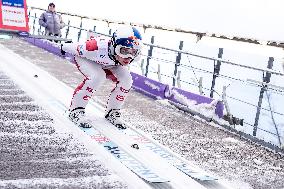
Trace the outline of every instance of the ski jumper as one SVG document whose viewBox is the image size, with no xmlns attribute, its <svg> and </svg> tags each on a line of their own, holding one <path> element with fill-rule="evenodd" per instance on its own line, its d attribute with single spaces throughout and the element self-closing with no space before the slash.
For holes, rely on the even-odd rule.
<svg viewBox="0 0 284 189">
<path fill-rule="evenodd" d="M 109 44 L 110 38 L 98 37 L 89 40 L 82 44 L 67 43 L 63 44 L 62 49 L 63 50 L 74 55 L 75 65 L 76 63 L 77 68 L 85 77 L 82 83 L 75 89 L 69 110 L 71 111 L 78 108 L 85 108 L 90 98 L 91 98 L 95 91 L 99 89 L 99 88 L 106 78 L 108 78 L 116 82 L 116 87 L 111 91 L 108 102 L 106 111 L 113 109 L 121 109 L 129 91 L 130 91 L 133 82 L 132 77 L 128 68 L 119 64 L 115 61 L 109 56 Z"/>
</svg>

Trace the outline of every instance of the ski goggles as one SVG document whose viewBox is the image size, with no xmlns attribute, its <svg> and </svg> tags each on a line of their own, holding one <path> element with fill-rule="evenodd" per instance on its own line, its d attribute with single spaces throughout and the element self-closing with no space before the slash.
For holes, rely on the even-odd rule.
<svg viewBox="0 0 284 189">
<path fill-rule="evenodd" d="M 129 48 L 124 46 L 118 45 L 115 50 L 116 50 L 116 54 L 120 56 L 122 58 L 129 58 L 134 59 L 139 53 L 139 49 Z"/>
</svg>

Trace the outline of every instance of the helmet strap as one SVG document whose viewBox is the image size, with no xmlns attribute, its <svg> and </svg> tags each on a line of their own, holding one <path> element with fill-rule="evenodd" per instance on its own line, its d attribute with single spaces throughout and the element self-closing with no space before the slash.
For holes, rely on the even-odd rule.
<svg viewBox="0 0 284 189">
<path fill-rule="evenodd" d="M 121 64 L 116 60 L 115 55 L 116 55 L 115 50 L 116 45 L 115 44 L 111 44 L 113 43 L 113 39 L 112 38 L 108 45 L 108 54 L 110 59 L 115 62 L 115 65 Z M 113 45 L 113 52 L 111 51 L 110 46 Z"/>
</svg>

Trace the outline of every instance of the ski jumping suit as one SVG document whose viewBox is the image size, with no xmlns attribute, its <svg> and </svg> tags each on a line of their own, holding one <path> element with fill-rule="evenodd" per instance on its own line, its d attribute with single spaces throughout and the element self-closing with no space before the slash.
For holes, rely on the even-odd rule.
<svg viewBox="0 0 284 189">
<path fill-rule="evenodd" d="M 71 111 L 78 108 L 85 108 L 89 100 L 93 94 L 100 86 L 106 78 L 110 79 L 116 82 L 116 86 L 111 92 L 108 102 L 107 108 L 107 112 L 111 109 L 121 109 L 128 92 L 130 91 L 133 81 L 130 72 L 127 67 L 121 65 L 116 62 L 109 57 L 108 48 L 110 38 L 97 37 L 89 40 L 82 44 L 67 43 L 63 44 L 62 49 L 64 51 L 73 54 L 76 65 L 79 71 L 83 74 L 85 78 L 81 84 L 75 89 L 69 110 Z"/>
</svg>

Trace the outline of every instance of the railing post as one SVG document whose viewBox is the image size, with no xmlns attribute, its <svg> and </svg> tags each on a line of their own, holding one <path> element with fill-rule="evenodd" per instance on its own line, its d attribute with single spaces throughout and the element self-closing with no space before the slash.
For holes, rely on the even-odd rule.
<svg viewBox="0 0 284 189">
<path fill-rule="evenodd" d="M 214 70 L 212 82 L 210 93 L 210 97 L 213 98 L 214 91 L 216 78 L 218 77 L 220 71 L 221 61 L 217 60 L 217 64 L 215 66 L 215 59 L 214 62 Z M 223 48 L 219 48 L 218 58 L 222 58 L 223 52 Z"/>
<path fill-rule="evenodd" d="M 142 75 L 144 75 L 144 71 L 145 73 L 144 68 L 144 59 L 141 60 L 141 65 L 140 66 Z"/>
<path fill-rule="evenodd" d="M 176 58 L 176 60 L 174 72 L 173 81 L 172 86 L 175 86 L 176 82 L 176 78 L 178 70 L 178 66 L 180 66 L 181 57 L 181 53 L 179 51 L 178 54 Z M 182 50 L 183 48 L 183 41 L 180 41 L 179 50 Z"/>
<path fill-rule="evenodd" d="M 177 87 L 180 88 L 181 88 L 181 71 L 178 71 L 177 76 Z"/>
<path fill-rule="evenodd" d="M 204 95 L 203 88 L 203 77 L 200 77 L 199 81 L 198 82 L 198 86 L 200 95 Z"/>
<path fill-rule="evenodd" d="M 161 82 L 161 68 L 159 63 L 158 66 L 157 72 L 158 76 L 158 81 Z"/>
<path fill-rule="evenodd" d="M 148 75 L 149 63 L 152 56 L 153 50 L 153 46 L 151 45 L 148 51 L 148 53 L 146 65 L 145 75 L 147 78 Z M 151 39 L 151 44 L 154 44 L 154 36 L 152 36 Z"/>
<path fill-rule="evenodd" d="M 33 34 L 35 34 L 35 28 L 36 16 L 36 12 L 35 14 L 33 24 Z"/>
<path fill-rule="evenodd" d="M 70 26 L 70 20 L 68 20 L 67 28 L 66 31 L 65 38 L 67 38 L 69 34 Z"/>
<path fill-rule="evenodd" d="M 30 21 L 31 9 L 30 11 L 29 9 L 28 16 L 28 24 Z"/>
<path fill-rule="evenodd" d="M 254 126 L 253 129 L 253 136 L 256 136 L 258 125 L 259 119 L 262 103 L 263 95 L 264 93 L 267 89 L 267 85 L 265 85 L 267 84 L 263 85 L 260 91 L 258 104 L 257 109 L 255 120 Z M 270 82 L 271 74 L 270 72 L 266 72 L 266 74 L 267 75 L 263 76 L 263 82 L 268 83 Z M 268 65 L 267 68 L 272 69 L 273 65 L 274 58 L 273 57 L 269 57 Z"/>
<path fill-rule="evenodd" d="M 82 22 L 83 18 L 81 17 L 80 29 L 79 29 L 77 42 L 79 42 L 81 36 L 82 28 Z"/>
<path fill-rule="evenodd" d="M 227 93 L 226 92 L 227 86 L 223 86 L 222 101 L 223 99 L 224 106 L 226 110 L 228 116 L 231 116 L 231 112 L 228 104 L 227 97 Z"/>
<path fill-rule="evenodd" d="M 93 30 L 89 30 L 87 33 L 87 40 L 88 40 L 97 36 L 96 32 L 95 34 L 96 26 L 95 27 L 94 25 Z"/>
<path fill-rule="evenodd" d="M 42 35 L 43 32 L 41 32 L 42 28 L 41 24 L 40 26 L 39 24 L 38 35 Z"/>
</svg>

